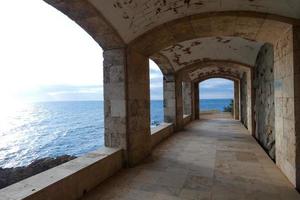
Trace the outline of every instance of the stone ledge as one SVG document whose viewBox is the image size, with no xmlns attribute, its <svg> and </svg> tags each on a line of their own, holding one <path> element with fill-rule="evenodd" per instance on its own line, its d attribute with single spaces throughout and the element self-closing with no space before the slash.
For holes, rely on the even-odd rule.
<svg viewBox="0 0 300 200">
<path fill-rule="evenodd" d="M 171 123 L 163 123 L 156 127 L 152 128 L 151 129 L 151 144 L 152 148 L 154 147 L 162 141 L 171 135 L 174 131 L 174 125 Z"/>
<path fill-rule="evenodd" d="M 184 126 L 188 124 L 191 120 L 191 115 L 183 115 L 183 124 Z"/>
<path fill-rule="evenodd" d="M 53 200 L 60 199 L 78 199 L 106 179 L 114 174 L 122 168 L 122 149 L 103 147 L 95 151 L 48 170 L 7 187 L 0 190 L 0 200 L 17 200 L 24 199 L 28 200 L 43 199 Z"/>
</svg>

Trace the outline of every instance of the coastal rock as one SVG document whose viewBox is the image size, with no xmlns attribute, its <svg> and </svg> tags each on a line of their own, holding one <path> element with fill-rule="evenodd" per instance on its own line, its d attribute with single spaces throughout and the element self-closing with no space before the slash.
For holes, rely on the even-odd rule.
<svg viewBox="0 0 300 200">
<path fill-rule="evenodd" d="M 40 159 L 37 159 L 27 166 L 11 168 L 0 168 L 0 189 L 8 186 L 12 184 L 20 181 L 29 177 L 37 174 L 64 163 L 74 159 L 76 158 L 75 156 L 63 155 L 55 158 L 48 157 Z"/>
</svg>

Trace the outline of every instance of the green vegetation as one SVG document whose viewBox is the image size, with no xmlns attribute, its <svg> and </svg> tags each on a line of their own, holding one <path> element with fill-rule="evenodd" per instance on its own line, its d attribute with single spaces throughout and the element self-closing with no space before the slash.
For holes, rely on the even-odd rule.
<svg viewBox="0 0 300 200">
<path fill-rule="evenodd" d="M 226 112 L 231 112 L 232 114 L 233 110 L 233 101 L 231 98 L 230 104 L 227 106 L 225 106 L 223 111 Z"/>
</svg>

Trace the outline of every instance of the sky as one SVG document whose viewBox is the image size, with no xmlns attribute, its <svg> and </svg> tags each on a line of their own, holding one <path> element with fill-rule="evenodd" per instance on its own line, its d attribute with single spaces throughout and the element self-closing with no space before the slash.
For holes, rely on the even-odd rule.
<svg viewBox="0 0 300 200">
<path fill-rule="evenodd" d="M 91 37 L 74 22 L 64 15 L 41 0 L 32 0 L 28 1 L 20 0 L 10 0 L 1 3 L 0 12 L 0 22 L 1 26 L 0 37 L 0 85 L 1 103 L 16 101 L 27 101 L 31 102 L 42 101 L 92 100 L 103 100 L 103 82 L 102 49 Z M 211 79 L 200 84 L 201 98 L 232 98 L 232 84 L 228 81 L 219 79 L 215 80 Z M 163 95 L 162 90 L 162 75 L 158 67 L 150 60 L 150 77 L 151 99 L 162 99 Z"/>
</svg>

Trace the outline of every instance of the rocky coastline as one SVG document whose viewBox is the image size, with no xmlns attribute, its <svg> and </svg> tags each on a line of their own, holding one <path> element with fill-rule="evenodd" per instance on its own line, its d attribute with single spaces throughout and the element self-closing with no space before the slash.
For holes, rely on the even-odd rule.
<svg viewBox="0 0 300 200">
<path fill-rule="evenodd" d="M 10 168 L 1 168 L 0 166 L 0 189 L 1 189 L 15 183 L 20 181 L 29 177 L 37 174 L 64 163 L 74 159 L 77 157 L 73 156 L 67 155 L 63 155 L 55 158 L 47 157 L 45 158 L 37 159 L 27 166 L 18 167 Z"/>
</svg>

